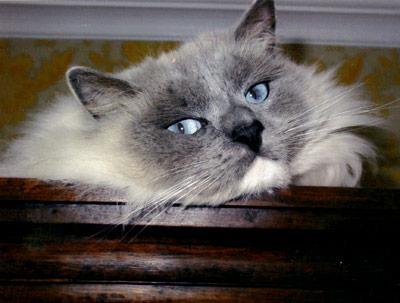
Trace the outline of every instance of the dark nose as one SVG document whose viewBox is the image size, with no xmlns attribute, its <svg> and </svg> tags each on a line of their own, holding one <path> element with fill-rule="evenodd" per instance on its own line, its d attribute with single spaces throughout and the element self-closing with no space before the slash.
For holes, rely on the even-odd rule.
<svg viewBox="0 0 400 303">
<path fill-rule="evenodd" d="M 250 149 L 257 153 L 259 152 L 262 143 L 262 139 L 261 134 L 264 128 L 261 122 L 255 119 L 250 125 L 240 125 L 234 128 L 231 134 L 232 141 L 245 144 L 250 147 Z"/>
</svg>

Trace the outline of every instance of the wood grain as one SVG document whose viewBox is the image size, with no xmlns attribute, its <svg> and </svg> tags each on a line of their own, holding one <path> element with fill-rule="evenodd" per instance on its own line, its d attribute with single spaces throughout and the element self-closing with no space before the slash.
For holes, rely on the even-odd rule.
<svg viewBox="0 0 400 303">
<path fill-rule="evenodd" d="M 35 285 L 29 284 L 14 284 L 10 285 L 0 285 L 0 301 L 5 302 L 23 303 L 28 302 L 102 302 L 106 303 L 111 302 L 206 302 L 273 302 L 277 303 L 284 302 L 313 302 L 317 303 L 326 302 L 343 302 L 343 291 L 330 291 L 295 289 L 260 288 L 222 287 L 180 285 L 112 284 L 107 285 L 101 284 L 90 284 L 86 285 L 78 284 L 39 284 Z"/>
<path fill-rule="evenodd" d="M 245 201 L 231 201 L 226 203 L 221 207 L 228 207 L 232 206 L 237 207 L 294 207 L 298 208 L 303 207 L 309 208 L 370 209 L 400 209 L 398 201 L 400 194 L 400 189 L 371 189 L 349 188 L 327 187 L 291 187 L 288 189 L 282 190 L 271 195 L 267 193 L 262 194 L 256 199 L 252 199 Z M 87 196 L 80 196 L 79 200 L 74 192 L 72 184 L 54 181 L 50 183 L 35 179 L 5 178 L 0 178 L 0 201 L 30 201 L 53 202 L 69 202 L 74 203 L 79 201 L 79 205 L 86 202 L 92 203 L 99 202 L 107 203 L 124 202 L 117 199 L 106 199 L 101 194 L 101 189 L 99 189 L 100 194 L 98 195 L 94 192 Z"/>
<path fill-rule="evenodd" d="M 400 297 L 400 267 L 398 241 L 400 234 L 400 190 L 294 187 L 271 195 L 265 194 L 256 199 L 229 202 L 218 207 L 204 207 L 196 205 L 187 208 L 175 204 L 154 218 L 146 217 L 121 220 L 130 210 L 126 201 L 111 201 L 100 197 L 82 197 L 78 200 L 69 184 L 50 183 L 29 179 L 0 179 L 0 302 L 222 302 L 398 302 Z"/>
</svg>

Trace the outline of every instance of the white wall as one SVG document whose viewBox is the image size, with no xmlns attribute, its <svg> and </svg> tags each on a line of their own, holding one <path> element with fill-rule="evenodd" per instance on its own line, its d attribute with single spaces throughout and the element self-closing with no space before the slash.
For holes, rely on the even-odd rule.
<svg viewBox="0 0 400 303">
<path fill-rule="evenodd" d="M 168 40 L 183 40 L 203 31 L 220 29 L 233 25 L 251 1 L 245 0 L 177 0 L 173 1 L 161 0 L 56 0 L 24 1 L 19 0 L 9 1 L 0 0 L 0 37 L 65 38 Z M 281 42 L 378 46 L 400 46 L 400 0 L 276 0 L 278 21 L 277 30 Z"/>
</svg>

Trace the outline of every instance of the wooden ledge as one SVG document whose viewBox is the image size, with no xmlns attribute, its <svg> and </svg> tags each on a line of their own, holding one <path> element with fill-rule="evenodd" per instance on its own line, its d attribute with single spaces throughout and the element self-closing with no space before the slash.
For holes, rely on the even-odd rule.
<svg viewBox="0 0 400 303">
<path fill-rule="evenodd" d="M 377 208 L 381 209 L 388 208 L 396 208 L 400 207 L 400 203 L 397 202 L 400 195 L 400 189 L 375 189 L 332 187 L 311 187 L 309 186 L 299 187 L 294 186 L 288 189 L 279 191 L 272 195 L 266 193 L 260 196 L 257 200 L 243 201 L 235 201 L 229 202 L 224 205 L 231 205 L 249 207 L 299 207 L 322 208 Z M 74 202 L 85 203 L 106 202 L 113 203 L 127 201 L 107 200 L 100 195 L 94 197 L 92 193 L 90 198 L 83 197 L 78 201 L 70 184 L 55 181 L 47 182 L 36 179 L 24 178 L 5 178 L 0 177 L 0 200 L 5 201 L 11 200 L 26 201 L 59 202 Z"/>
<path fill-rule="evenodd" d="M 180 227 L 242 228 L 251 228 L 281 230 L 308 230 L 359 229 L 373 224 L 392 228 L 399 225 L 400 219 L 400 190 L 308 187 L 294 187 L 278 192 L 273 195 L 264 194 L 257 199 L 242 201 L 231 201 L 216 207 L 206 207 L 199 205 L 193 205 L 189 207 L 174 205 L 158 214 L 137 218 L 129 218 L 130 204 L 125 202 L 105 200 L 103 196 L 77 199 L 70 185 L 55 182 L 49 183 L 33 179 L 1 178 L 0 183 L 0 222 L 40 223 L 87 224 L 113 225 L 117 224 Z"/>
<path fill-rule="evenodd" d="M 77 200 L 70 186 L 54 182 L 50 183 L 29 179 L 4 179 L 0 180 L 0 302 L 259 302 L 400 302 L 400 268 L 398 240 L 400 236 L 400 190 L 294 187 L 272 195 L 263 195 L 254 200 L 229 202 L 217 207 L 205 207 L 197 205 L 185 208 L 177 204 L 157 215 L 127 220 L 120 225 L 122 217 L 129 213 L 129 203 L 118 201 L 107 201 L 101 196 Z"/>
</svg>

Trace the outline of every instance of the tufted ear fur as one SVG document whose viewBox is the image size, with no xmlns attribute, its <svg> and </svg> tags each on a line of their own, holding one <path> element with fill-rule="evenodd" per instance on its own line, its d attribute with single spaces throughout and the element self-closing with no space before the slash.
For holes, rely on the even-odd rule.
<svg viewBox="0 0 400 303">
<path fill-rule="evenodd" d="M 69 87 L 78 100 L 84 105 L 94 118 L 100 118 L 105 115 L 118 109 L 120 105 L 119 100 L 123 97 L 127 97 L 135 95 L 136 91 L 128 82 L 98 72 L 89 68 L 76 66 L 71 68 L 67 71 L 66 76 Z"/>
<path fill-rule="evenodd" d="M 235 39 L 238 41 L 247 38 L 263 38 L 267 35 L 274 36 L 275 26 L 275 15 L 274 0 L 256 0 L 250 8 L 244 15 L 234 33 Z"/>
</svg>

